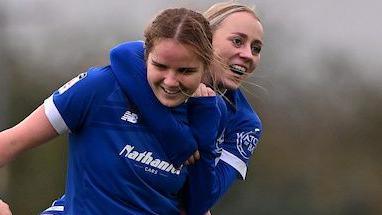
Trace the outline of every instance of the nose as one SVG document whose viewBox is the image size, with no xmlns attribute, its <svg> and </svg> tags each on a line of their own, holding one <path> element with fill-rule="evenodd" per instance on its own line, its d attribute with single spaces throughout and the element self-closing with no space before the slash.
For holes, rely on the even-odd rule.
<svg viewBox="0 0 382 215">
<path fill-rule="evenodd" d="M 177 72 L 172 70 L 168 70 L 166 74 L 163 81 L 166 86 L 169 87 L 179 87 L 179 82 Z"/>
<path fill-rule="evenodd" d="M 240 57 L 245 59 L 248 60 L 253 60 L 253 56 L 250 44 L 248 47 L 248 45 L 243 47 L 242 47 L 239 54 Z"/>
</svg>

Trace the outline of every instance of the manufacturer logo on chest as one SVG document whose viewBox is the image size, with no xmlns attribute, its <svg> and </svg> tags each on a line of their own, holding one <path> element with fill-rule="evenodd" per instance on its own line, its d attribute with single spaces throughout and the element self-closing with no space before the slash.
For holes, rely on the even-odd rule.
<svg viewBox="0 0 382 215">
<path fill-rule="evenodd" d="M 126 121 L 131 123 L 135 123 L 134 124 L 138 122 L 138 115 L 130 111 L 126 111 L 122 117 L 121 116 L 121 120 Z"/>
</svg>

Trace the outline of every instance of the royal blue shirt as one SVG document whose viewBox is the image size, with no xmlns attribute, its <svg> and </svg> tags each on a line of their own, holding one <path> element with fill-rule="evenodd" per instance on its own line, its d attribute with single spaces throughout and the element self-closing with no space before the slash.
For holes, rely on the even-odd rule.
<svg viewBox="0 0 382 215">
<path fill-rule="evenodd" d="M 102 68 L 93 68 L 70 81 L 58 90 L 44 102 L 45 111 L 49 120 L 58 133 L 69 132 L 69 153 L 67 181 L 65 195 L 65 214 L 178 214 L 181 207 L 180 192 L 185 182 L 188 172 L 186 167 L 175 168 L 170 159 L 166 150 L 158 140 L 151 127 L 148 126 L 142 114 L 125 93 L 123 84 L 120 80 L 122 74 L 116 73 L 110 65 Z M 204 115 L 204 119 L 210 118 L 209 122 L 214 122 L 211 126 L 218 124 L 221 117 L 216 98 L 207 98 L 203 99 L 192 99 L 196 106 Z M 177 122 L 186 125 L 188 124 L 187 111 L 188 105 L 184 104 L 178 107 L 166 109 Z M 171 136 L 166 136 L 168 142 L 174 142 Z M 194 151 L 191 145 L 189 153 L 187 157 Z M 155 117 L 156 113 L 150 113 L 151 117 Z M 181 131 L 186 134 L 186 129 Z M 187 130 L 192 135 L 191 130 Z"/>
<path fill-rule="evenodd" d="M 199 151 L 201 151 L 201 160 L 191 167 L 188 186 L 185 194 L 186 198 L 187 212 L 191 214 L 202 214 L 210 208 L 217 200 L 229 187 L 239 174 L 243 180 L 246 174 L 247 166 L 249 159 L 255 149 L 261 134 L 261 123 L 255 111 L 251 108 L 243 94 L 238 90 L 233 91 L 228 91 L 226 95 L 227 100 L 228 118 L 224 134 L 220 136 L 218 141 L 216 141 L 215 154 L 211 154 L 212 149 L 205 150 L 204 144 L 212 141 L 205 138 L 212 137 L 207 131 L 215 130 L 211 127 L 201 125 L 207 121 L 202 119 L 196 120 L 203 123 L 193 127 L 199 129 L 194 136 Z M 133 73 L 126 77 L 125 82 L 130 84 L 125 85 L 129 93 L 134 91 L 132 86 L 139 85 L 139 90 L 134 93 L 142 95 L 132 99 L 139 106 L 140 110 L 150 112 L 154 109 L 158 108 L 158 104 L 150 105 L 149 107 L 145 104 L 152 100 L 153 96 L 146 92 L 142 94 L 142 88 L 149 92 L 150 90 L 146 80 L 144 57 L 144 44 L 140 41 L 122 43 L 111 50 L 111 61 L 118 59 L 122 63 L 121 68 L 129 68 L 134 67 Z M 172 122 L 167 124 L 166 130 L 180 134 L 184 134 L 183 130 L 176 126 L 176 122 Z M 202 115 L 194 108 L 189 108 L 196 114 L 189 114 L 190 122 Z M 216 168 L 210 158 L 217 155 L 220 156 L 220 162 L 218 162 Z M 163 119 L 158 117 L 150 119 L 153 124 L 159 123 Z M 160 134 L 166 134 L 166 131 L 161 131 Z M 227 119 L 223 117 L 222 121 L 226 121 Z M 191 141 L 191 137 L 186 139 Z"/>
<path fill-rule="evenodd" d="M 227 119 L 229 123 L 213 149 L 212 156 L 221 155 L 216 165 L 210 157 L 204 160 L 212 148 L 202 152 L 202 161 L 196 163 L 198 167 L 191 167 L 190 175 L 196 174 L 191 178 L 192 183 L 188 183 L 192 189 L 189 188 L 186 195 L 186 205 L 193 206 L 187 210 L 189 214 L 202 214 L 212 206 L 225 192 L 231 185 L 236 177 L 245 178 L 248 162 L 250 157 L 255 149 L 261 134 L 261 123 L 256 113 L 250 106 L 242 93 L 238 90 L 234 91 L 228 91 L 225 96 L 230 100 L 227 103 L 228 114 Z M 112 50 L 111 61 L 118 59 L 122 63 L 121 68 L 133 68 L 130 74 L 133 78 L 120 78 L 119 81 L 124 80 L 124 84 L 128 83 L 133 80 L 137 81 L 145 79 L 145 66 L 143 56 L 143 42 L 129 42 L 118 46 Z M 160 109 L 162 117 L 148 118 L 147 124 L 151 126 L 164 119 L 172 122 L 165 125 L 169 125 L 166 129 L 161 131 L 154 128 L 153 133 L 159 133 L 163 136 L 157 136 L 159 140 L 163 140 L 167 130 L 171 132 L 178 130 L 178 134 L 190 135 L 187 127 L 182 126 L 182 123 L 178 123 L 179 118 L 175 118 L 170 114 L 168 114 L 168 109 Z M 133 101 L 138 103 L 141 112 L 149 113 L 153 110 L 158 111 L 152 103 L 152 100 L 138 99 L 135 98 L 149 98 L 144 96 L 142 97 L 133 97 Z M 122 91 L 135 95 L 140 92 L 151 92 L 149 86 L 143 84 L 146 82 L 133 82 L 134 86 L 138 86 L 135 91 L 125 87 Z M 188 138 L 191 143 L 204 135 L 195 134 L 194 139 Z M 175 143 L 179 140 L 174 138 L 164 144 L 171 144 Z M 198 178 L 198 174 L 205 174 L 210 176 L 208 181 L 206 177 Z M 195 108 L 195 114 L 192 118 L 198 118 L 198 112 Z M 147 109 L 147 102 L 151 102 L 151 109 Z M 63 199 L 57 203 L 61 207 Z M 199 120 L 199 122 L 207 122 L 204 120 Z M 209 133 L 206 137 L 212 137 Z M 204 186 L 209 189 L 203 190 Z M 140 118 L 145 118 L 144 115 Z M 182 135 L 178 135 L 178 138 Z"/>
<path fill-rule="evenodd" d="M 170 163 L 161 146 L 155 137 L 145 125 L 139 111 L 130 103 L 128 98 L 123 94 L 109 66 L 101 68 L 95 68 L 78 76 L 65 86 L 61 88 L 45 101 L 44 106 L 49 120 L 59 133 L 69 131 L 69 150 L 68 171 L 66 187 L 65 214 L 178 214 L 180 206 L 178 194 L 184 183 L 187 173 L 187 168 L 177 169 Z M 175 116 L 184 117 L 180 114 Z"/>
</svg>

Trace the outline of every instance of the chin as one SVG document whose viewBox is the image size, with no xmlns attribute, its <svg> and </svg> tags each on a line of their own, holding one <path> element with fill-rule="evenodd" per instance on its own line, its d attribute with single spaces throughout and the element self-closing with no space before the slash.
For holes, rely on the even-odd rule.
<svg viewBox="0 0 382 215">
<path fill-rule="evenodd" d="M 234 79 L 236 78 L 232 75 L 228 75 L 224 77 L 222 81 L 225 88 L 229 90 L 235 90 L 239 88 L 241 84 L 241 82 L 237 80 Z M 232 73 L 230 70 L 229 72 L 232 74 Z"/>
<path fill-rule="evenodd" d="M 226 81 L 224 81 L 224 87 L 229 90 L 235 90 L 239 88 L 240 86 L 240 84 L 238 83 L 236 83 L 230 80 Z"/>
<path fill-rule="evenodd" d="M 175 100 L 159 99 L 160 103 L 165 106 L 168 107 L 175 107 L 181 104 L 183 102 L 176 100 L 175 102 Z"/>
</svg>

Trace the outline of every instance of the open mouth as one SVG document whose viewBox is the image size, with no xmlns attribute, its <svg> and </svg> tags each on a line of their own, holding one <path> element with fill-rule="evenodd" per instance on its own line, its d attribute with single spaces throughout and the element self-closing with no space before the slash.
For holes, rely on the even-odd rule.
<svg viewBox="0 0 382 215">
<path fill-rule="evenodd" d="M 161 87 L 163 91 L 167 94 L 171 95 L 175 95 L 179 93 L 181 91 L 179 89 L 175 90 L 170 90 L 163 87 Z"/>
<path fill-rule="evenodd" d="M 246 73 L 247 69 L 247 68 L 244 67 L 236 64 L 231 64 L 233 65 L 229 65 L 230 70 L 234 73 L 240 75 L 242 75 Z"/>
</svg>

